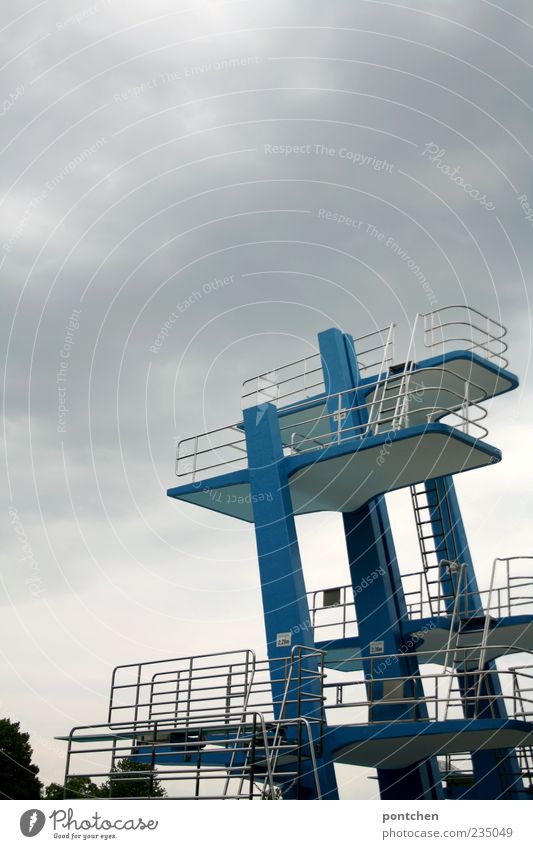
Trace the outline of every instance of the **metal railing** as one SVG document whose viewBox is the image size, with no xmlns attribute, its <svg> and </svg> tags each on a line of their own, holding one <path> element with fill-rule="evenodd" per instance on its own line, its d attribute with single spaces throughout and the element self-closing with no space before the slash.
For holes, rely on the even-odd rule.
<svg viewBox="0 0 533 849">
<path fill-rule="evenodd" d="M 462 304 L 443 306 L 427 313 L 417 314 L 413 323 L 406 363 L 416 360 L 415 351 L 419 322 L 422 323 L 423 346 L 433 352 L 445 353 L 459 348 L 477 353 L 503 368 L 508 366 L 506 355 L 508 348 L 506 340 L 507 330 L 503 325 L 476 309 Z M 244 381 L 242 389 L 242 408 L 267 402 L 277 405 L 287 405 L 296 403 L 325 391 L 321 357 L 318 352 L 309 356 L 273 369 Z M 354 338 L 355 348 L 360 371 L 363 376 L 370 375 L 376 368 L 378 376 L 394 361 L 394 322 L 388 326 Z"/>
<path fill-rule="evenodd" d="M 507 329 L 501 324 L 475 309 L 465 305 L 450 305 L 420 315 L 423 325 L 424 347 L 443 353 L 452 350 L 457 350 L 458 345 L 462 348 L 479 354 L 489 360 L 494 360 L 499 367 L 507 368 L 509 363 L 505 355 L 508 349 L 506 340 Z"/>
<path fill-rule="evenodd" d="M 263 403 L 272 403 L 279 407 L 299 402 L 315 395 L 325 392 L 322 362 L 320 352 L 273 369 L 244 381 L 242 388 L 242 408 Z M 379 365 L 381 374 L 384 367 L 393 361 L 394 351 L 394 323 L 389 326 L 355 338 L 354 342 L 360 371 L 363 376 L 370 373 Z"/>
<path fill-rule="evenodd" d="M 178 444 L 176 456 L 176 475 L 180 477 L 185 476 L 190 477 L 191 481 L 195 482 L 199 473 L 224 467 L 224 472 L 236 471 L 247 467 L 247 455 L 246 442 L 243 429 L 236 424 L 219 428 L 181 440 Z"/>
<path fill-rule="evenodd" d="M 292 453 L 323 449 L 346 440 L 386 434 L 420 424 L 427 424 L 453 417 L 451 427 L 483 440 L 488 434 L 488 430 L 480 423 L 487 417 L 487 410 L 477 402 L 486 398 L 484 390 L 466 381 L 468 387 L 474 386 L 475 392 L 466 388 L 464 379 L 448 368 L 442 370 L 454 379 L 463 383 L 463 392 L 438 384 L 426 384 L 423 379 L 428 372 L 434 377 L 434 370 L 430 368 L 416 371 L 406 383 L 398 379 L 398 375 L 388 376 L 365 387 L 365 396 L 371 400 L 353 404 L 354 389 L 332 395 L 325 399 L 328 409 L 298 422 L 299 431 L 293 431 L 293 424 L 281 425 L 282 441 L 290 446 Z M 439 404 L 441 392 L 448 396 L 448 404 Z M 434 397 L 433 403 L 423 403 L 426 392 Z M 301 436 L 301 431 L 306 431 L 306 435 Z"/>
<path fill-rule="evenodd" d="M 336 639 L 356 636 L 358 632 L 352 585 L 344 585 L 336 587 L 313 591 L 307 593 L 311 625 L 315 640 Z"/>
<path fill-rule="evenodd" d="M 275 661 L 257 660 L 253 651 L 247 650 L 177 658 L 119 666 L 113 671 L 107 724 L 77 727 L 69 735 L 65 783 L 66 793 L 76 778 L 106 778 L 109 795 L 120 797 L 120 783 L 139 782 L 143 797 L 150 795 L 155 782 L 162 782 L 168 798 L 277 798 L 279 784 L 295 783 L 297 798 L 302 778 L 310 775 L 319 799 L 320 787 L 316 757 L 321 747 L 324 721 L 324 651 L 297 645 L 292 648 L 290 654 Z M 211 782 L 216 782 L 216 791 L 205 794 L 205 785 Z M 73 758 L 86 764 L 83 769 L 72 767 Z M 134 764 L 125 770 L 120 768 L 120 762 Z M 185 782 L 176 791 L 174 782 Z M 279 695 L 274 698 L 273 687 Z"/>
<path fill-rule="evenodd" d="M 440 382 L 434 383 L 435 369 L 427 368 L 412 372 L 408 376 L 392 374 L 366 385 L 364 391 L 367 401 L 354 404 L 354 389 L 326 396 L 318 414 L 310 412 L 307 418 L 298 420 L 297 431 L 293 423 L 283 425 L 280 418 L 280 430 L 282 441 L 291 453 L 322 450 L 346 440 L 390 433 L 406 427 L 451 419 L 448 424 L 455 429 L 483 440 L 488 434 L 487 428 L 480 423 L 487 417 L 487 410 L 478 403 L 487 397 L 482 388 L 448 368 L 442 369 Z M 176 475 L 188 476 L 191 482 L 197 482 L 199 473 L 223 468 L 225 472 L 245 468 L 247 463 L 246 444 L 242 426 L 235 424 L 182 440 L 177 444 Z M 292 412 L 306 411 L 306 404 L 292 406 Z M 428 374 L 432 382 L 424 383 Z M 427 396 L 431 403 L 423 403 Z M 445 376 L 448 384 L 443 382 Z"/>
<path fill-rule="evenodd" d="M 285 699 L 283 710 L 294 704 L 300 712 L 307 702 L 320 702 L 324 674 L 322 666 L 317 663 L 317 669 L 301 671 L 300 647 L 294 646 L 289 655 L 278 662 L 279 678 L 273 678 L 268 660 L 257 660 L 254 651 L 246 650 L 144 662 L 116 667 L 112 676 L 107 722 L 112 726 L 117 722 L 159 721 L 164 720 L 187 722 L 205 720 L 206 716 L 214 717 L 217 723 L 225 716 L 233 716 L 240 710 L 257 710 L 274 719 L 277 704 L 272 697 L 272 685 L 278 685 L 284 689 L 292 679 L 295 669 L 299 669 L 299 682 L 297 688 L 291 687 L 289 700 Z M 323 656 L 323 652 L 316 651 L 316 659 Z M 315 709 L 316 716 L 320 720 L 319 711 Z M 317 692 L 311 693 L 313 686 Z"/>
<path fill-rule="evenodd" d="M 354 343 L 360 372 L 363 377 L 370 375 L 374 369 L 378 368 L 378 376 L 384 372 L 385 368 L 393 363 L 394 359 L 395 331 L 396 324 L 392 323 L 388 327 L 382 328 L 365 335 L 354 338 Z"/>
<path fill-rule="evenodd" d="M 265 403 L 272 403 L 277 406 L 293 403 L 308 398 L 325 391 L 321 356 L 319 352 L 309 356 L 284 365 L 244 381 L 242 387 L 242 408 Z"/>
<path fill-rule="evenodd" d="M 471 667 L 476 647 L 470 646 L 456 650 L 457 656 L 464 655 L 455 671 L 445 670 L 439 673 L 417 673 L 408 675 L 384 676 L 383 672 L 406 660 L 407 654 L 370 656 L 361 660 L 370 668 L 369 673 L 354 680 L 325 682 L 326 712 L 333 713 L 335 723 L 339 721 L 337 711 L 350 709 L 349 724 L 382 724 L 391 722 L 391 715 L 383 715 L 382 708 L 396 708 L 394 722 L 441 721 L 466 717 L 470 719 L 486 718 L 501 719 L 503 706 L 509 718 L 533 723 L 533 665 L 502 670 Z M 435 652 L 417 652 L 418 663 L 433 663 Z M 478 645 L 476 653 L 481 654 L 482 647 Z"/>
<path fill-rule="evenodd" d="M 456 754 L 446 754 L 439 763 L 442 776 L 448 782 L 465 782 L 465 780 L 473 782 L 474 778 L 474 774 L 471 753 L 458 753 Z M 519 769 L 526 789 L 530 790 L 533 789 L 533 747 L 529 746 L 523 746 L 515 749 L 515 753 L 518 760 Z M 516 777 L 514 773 L 508 772 L 507 777 L 512 778 Z"/>
<path fill-rule="evenodd" d="M 470 591 L 467 585 L 461 588 L 461 594 L 464 601 L 463 608 L 468 611 L 474 608 L 475 595 L 479 595 L 481 612 L 495 618 L 533 613 L 533 556 L 515 556 L 506 558 L 496 558 L 493 565 L 489 587 L 475 592 Z M 456 592 L 445 592 L 441 583 L 437 581 L 433 583 L 430 596 L 424 571 L 402 574 L 405 596 L 409 618 L 423 618 L 430 616 L 449 614 L 456 598 Z M 406 587 L 416 581 L 417 586 L 411 589 Z"/>
<path fill-rule="evenodd" d="M 321 798 L 313 735 L 310 722 L 304 717 L 274 721 L 255 710 L 232 716 L 231 722 L 218 725 L 183 724 L 170 721 L 123 723 L 114 726 L 104 725 L 78 726 L 69 734 L 64 786 L 65 798 L 76 794 L 76 787 L 81 798 L 91 797 L 91 785 L 82 787 L 80 779 L 89 779 L 100 798 L 104 788 L 109 798 L 135 798 L 258 800 L 281 798 L 280 787 L 297 785 L 295 798 L 299 797 L 298 786 L 305 777 L 316 787 L 316 798 Z"/>
</svg>

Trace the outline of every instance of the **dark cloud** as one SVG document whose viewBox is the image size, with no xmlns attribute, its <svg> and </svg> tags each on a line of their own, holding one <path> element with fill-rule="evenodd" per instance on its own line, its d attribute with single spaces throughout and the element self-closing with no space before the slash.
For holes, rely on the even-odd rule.
<svg viewBox="0 0 533 849">
<path fill-rule="evenodd" d="M 511 364 L 524 381 L 516 396 L 493 402 L 490 440 L 506 449 L 503 465 L 459 480 L 479 566 L 508 550 L 512 535 L 527 548 L 526 520 L 532 506 L 527 490 L 529 396 L 531 224 L 531 124 L 530 3 L 434 2 L 281 3 L 235 2 L 143 3 L 118 0 L 4 4 L 2 19 L 6 64 L 2 71 L 1 216 L 2 342 L 5 363 L 5 459 L 8 465 L 3 565 L 7 695 L 2 708 L 30 728 L 46 779 L 61 777 L 63 755 L 45 741 L 80 721 L 103 716 L 107 676 L 112 664 L 158 654 L 184 654 L 217 646 L 263 645 L 252 528 L 166 499 L 177 439 L 239 419 L 240 384 L 246 377 L 315 351 L 317 331 L 336 324 L 358 335 L 397 320 L 401 351 L 415 312 L 463 301 L 501 319 L 510 329 Z M 300 520 L 309 587 L 346 578 L 336 516 Z M 399 550 L 406 560 L 417 555 L 403 526 L 407 508 L 396 495 Z M 475 189 L 475 198 L 448 176 L 452 169 Z M 167 333 L 160 334 L 172 313 L 178 316 Z M 427 285 L 404 259 L 412 258 Z"/>
</svg>

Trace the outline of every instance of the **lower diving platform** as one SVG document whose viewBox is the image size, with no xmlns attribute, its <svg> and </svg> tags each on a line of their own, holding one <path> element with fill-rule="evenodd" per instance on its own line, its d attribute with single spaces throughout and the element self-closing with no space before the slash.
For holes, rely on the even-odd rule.
<svg viewBox="0 0 533 849">
<path fill-rule="evenodd" d="M 533 744 L 533 723 L 511 720 L 476 720 L 465 719 L 439 722 L 390 723 L 377 731 L 374 725 L 336 727 L 329 732 L 336 763 L 387 769 L 399 769 L 431 756 L 438 756 L 444 753 L 454 754 L 466 751 L 477 751 L 487 749 L 529 747 Z"/>
<path fill-rule="evenodd" d="M 390 676 L 390 666 L 397 658 L 382 655 L 364 659 L 370 672 L 356 680 L 329 681 L 331 674 L 325 672 L 323 652 L 295 645 L 288 656 L 275 661 L 258 661 L 251 650 L 118 666 L 113 674 L 107 722 L 73 729 L 64 739 L 68 745 L 64 793 L 79 779 L 104 780 L 111 796 L 121 799 L 121 782 L 139 782 L 139 796 L 147 796 L 156 782 L 164 787 L 168 798 L 292 798 L 321 798 L 320 772 L 329 761 L 382 769 L 399 769 L 433 755 L 451 756 L 467 751 L 533 747 L 533 666 L 499 672 L 502 689 L 494 695 L 495 671 L 477 670 Z"/>
</svg>

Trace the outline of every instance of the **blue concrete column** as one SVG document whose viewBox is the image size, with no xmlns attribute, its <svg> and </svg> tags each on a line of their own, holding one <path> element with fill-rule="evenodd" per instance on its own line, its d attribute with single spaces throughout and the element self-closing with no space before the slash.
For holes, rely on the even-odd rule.
<svg viewBox="0 0 533 849">
<path fill-rule="evenodd" d="M 401 629 L 402 621 L 406 619 L 406 606 L 384 497 L 372 500 L 357 511 L 343 514 L 343 519 L 362 655 L 373 658 L 364 662 L 365 676 L 373 682 L 368 693 L 375 704 L 372 717 L 376 723 L 428 718 L 426 703 L 420 700 L 423 696 L 422 688 L 417 678 L 419 671 L 415 650 L 417 646 L 410 641 L 409 649 L 405 647 Z M 381 799 L 442 799 L 443 791 L 436 758 L 425 758 L 402 769 L 377 769 Z M 383 699 L 386 687 L 402 686 L 402 695 L 413 700 L 401 705 L 388 704 Z"/>
<path fill-rule="evenodd" d="M 356 388 L 359 382 L 359 370 L 351 338 L 334 327 L 318 334 L 319 348 L 321 355 L 324 383 L 327 397 L 327 408 L 330 414 L 330 431 L 340 439 L 360 437 L 363 433 L 363 426 L 368 422 L 364 412 L 356 409 L 362 402 L 358 395 Z"/>
<path fill-rule="evenodd" d="M 484 617 L 484 611 L 463 519 L 452 476 L 445 476 L 426 483 L 426 491 L 438 560 L 456 561 L 464 564 L 465 576 L 461 582 L 460 590 L 468 589 L 464 599 L 460 600 L 459 613 L 466 620 L 470 617 Z M 471 753 L 474 773 L 474 784 L 465 789 L 461 797 L 467 799 L 528 799 L 523 782 L 516 752 L 511 749 L 493 749 Z M 486 700 L 481 699 L 477 707 L 477 716 L 507 719 L 507 714 L 495 662 L 490 660 L 483 668 L 488 673 L 484 678 L 480 693 Z M 478 675 L 461 675 L 459 682 L 463 696 L 478 693 Z M 454 587 L 445 566 L 440 568 L 440 580 L 444 595 L 453 596 Z M 474 703 L 465 701 L 465 716 L 473 716 Z M 446 602 L 447 613 L 453 613 L 453 597 Z"/>
<path fill-rule="evenodd" d="M 357 511 L 342 514 L 362 655 L 375 657 L 375 661 L 365 661 L 364 672 L 369 683 L 367 693 L 374 703 L 372 720 L 376 722 L 398 721 L 408 718 L 427 719 L 427 706 L 420 698 L 424 695 L 417 677 L 419 671 L 416 656 L 404 649 L 401 625 L 408 615 L 385 500 L 381 497 L 370 501 Z M 352 337 L 335 329 L 318 334 L 326 393 L 342 393 L 343 407 L 348 408 L 340 427 L 354 437 L 362 436 L 368 417 L 365 408 L 359 409 L 364 401 L 358 390 L 360 375 Z M 436 758 L 428 758 L 399 770 L 377 769 L 381 799 L 443 799 L 442 785 Z M 397 686 L 402 687 L 402 694 L 413 700 L 401 705 L 387 704 L 384 696 Z M 338 411 L 337 398 L 327 404 L 332 416 L 332 430 Z"/>
<path fill-rule="evenodd" d="M 313 636 L 286 468 L 276 408 L 269 403 L 244 410 L 244 424 L 248 456 L 250 485 L 260 576 L 267 644 L 277 717 L 285 692 L 286 660 L 295 644 L 314 650 Z M 305 716 L 312 720 L 317 718 L 322 706 L 320 700 L 321 692 L 316 679 L 303 684 L 302 690 L 312 695 L 298 704 L 297 680 L 288 692 L 285 717 Z M 331 799 L 338 798 L 334 767 L 327 751 L 327 732 L 324 736 L 324 748 L 318 764 L 320 781 L 323 798 Z M 302 781 L 300 796 L 313 796 L 313 782 L 311 775 Z M 304 670 L 319 671 L 317 658 L 309 657 L 301 664 Z"/>
<path fill-rule="evenodd" d="M 458 587 L 459 578 L 450 576 L 447 565 L 443 563 L 439 569 L 439 577 L 445 601 L 445 606 L 448 613 L 453 613 L 455 589 L 459 588 L 465 595 L 460 600 L 459 610 L 462 615 L 481 616 L 483 612 L 477 581 L 452 477 L 447 476 L 428 482 L 425 487 L 427 500 L 437 552 L 438 561 L 447 561 L 465 563 L 466 567 L 460 579 L 461 587 Z"/>
</svg>

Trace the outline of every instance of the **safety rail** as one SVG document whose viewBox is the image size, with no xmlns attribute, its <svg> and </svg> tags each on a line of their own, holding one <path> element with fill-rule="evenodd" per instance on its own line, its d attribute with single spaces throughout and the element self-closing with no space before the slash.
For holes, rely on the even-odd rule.
<svg viewBox="0 0 533 849">
<path fill-rule="evenodd" d="M 472 307 L 457 304 L 442 307 L 419 316 L 423 323 L 424 346 L 433 351 L 438 349 L 441 354 L 451 350 L 457 350 L 458 345 L 465 349 L 479 354 L 489 360 L 494 360 L 499 367 L 507 368 L 509 363 L 505 355 L 509 348 L 505 340 L 507 329 L 501 324 Z"/>
<path fill-rule="evenodd" d="M 278 798 L 278 785 L 295 784 L 297 798 L 303 777 L 311 775 L 317 799 L 321 797 L 316 754 L 321 751 L 324 721 L 324 651 L 296 644 L 286 656 L 273 660 L 257 660 L 254 652 L 248 649 L 128 664 L 115 668 L 112 675 L 107 724 L 77 727 L 69 734 L 64 793 L 69 793 L 75 779 L 106 779 L 109 795 L 120 798 L 120 784 L 140 781 L 141 797 L 150 796 L 156 782 L 163 782 L 167 798 Z M 182 795 L 168 795 L 168 790 L 175 781 L 187 781 Z M 218 780 L 215 794 L 208 795 L 200 791 L 211 780 Z M 87 766 L 82 770 L 70 767 L 74 756 L 81 756 Z M 103 756 L 110 757 L 110 764 L 105 770 L 101 764 Z M 127 798 L 136 797 L 135 788 L 128 787 Z"/>
<path fill-rule="evenodd" d="M 466 717 L 470 719 L 487 718 L 500 719 L 504 706 L 507 717 L 533 723 L 533 665 L 504 670 L 471 667 L 476 647 L 470 646 L 457 650 L 463 657 L 464 668 L 460 665 L 452 672 L 448 670 L 438 673 L 419 672 L 412 674 L 390 676 L 383 674 L 399 662 L 405 662 L 407 654 L 375 655 L 361 659 L 370 671 L 360 679 L 325 682 L 326 713 L 349 709 L 350 716 L 345 720 L 350 724 L 378 724 L 391 722 L 391 715 L 383 716 L 381 708 L 397 707 L 394 722 L 441 721 Z M 417 662 L 429 664 L 435 661 L 435 652 L 417 652 Z M 334 721 L 338 722 L 339 713 L 334 713 Z M 476 649 L 481 653 L 481 646 Z"/>
<path fill-rule="evenodd" d="M 529 666 L 517 666 L 509 669 L 509 673 L 513 676 L 513 692 L 514 716 L 519 719 L 527 720 L 531 714 L 531 708 L 530 706 L 533 702 L 533 667 Z"/>
<path fill-rule="evenodd" d="M 480 613 L 495 618 L 533 613 L 533 556 L 515 556 L 506 558 L 496 558 L 493 564 L 489 588 L 472 591 L 465 585 L 461 587 L 464 611 L 474 610 L 476 595 L 480 600 Z M 404 592 L 409 618 L 413 619 L 449 614 L 456 597 L 456 593 L 444 590 L 442 583 L 436 580 L 429 588 L 424 570 L 402 574 Z M 418 584 L 413 589 L 407 588 L 414 583 Z M 439 568 L 441 564 L 436 564 L 435 569 Z M 518 567 L 519 573 L 513 573 Z"/>
<path fill-rule="evenodd" d="M 311 624 L 315 640 L 336 639 L 357 636 L 357 624 L 352 584 L 312 591 L 307 594 Z"/>
<path fill-rule="evenodd" d="M 474 773 L 471 753 L 455 753 L 453 754 L 446 754 L 439 763 L 441 774 L 446 782 L 464 782 L 470 779 L 473 783 L 474 777 Z M 518 767 L 526 789 L 533 790 L 533 747 L 529 746 L 522 746 L 515 749 L 515 754 L 518 761 Z M 509 773 L 509 777 L 514 777 L 514 773 Z"/>
<path fill-rule="evenodd" d="M 325 392 L 325 387 L 321 356 L 319 352 L 273 369 L 244 381 L 242 388 L 242 408 L 263 403 L 272 403 L 277 406 L 293 404 L 318 394 Z M 394 360 L 394 323 L 386 327 L 355 338 L 354 341 L 360 373 L 364 376 L 379 366 L 379 373 Z"/>
<path fill-rule="evenodd" d="M 318 352 L 309 356 L 284 365 L 244 381 L 242 387 L 242 408 L 265 403 L 272 403 L 276 405 L 288 404 L 308 398 L 325 391 L 321 356 Z"/>
<path fill-rule="evenodd" d="M 301 782 L 305 778 L 314 784 L 317 798 L 321 798 L 314 739 L 311 724 L 305 717 L 281 720 L 269 720 L 259 711 L 247 711 L 232 716 L 230 723 L 210 724 L 180 724 L 170 720 L 127 722 L 111 725 L 77 726 L 69 734 L 64 785 L 64 798 L 78 795 L 83 798 L 106 795 L 111 798 L 136 798 L 253 800 L 280 799 L 283 788 L 295 786 L 295 796 L 299 799 Z"/>
<path fill-rule="evenodd" d="M 346 440 L 390 433 L 406 427 L 451 419 L 448 424 L 455 429 L 479 439 L 485 439 L 489 432 L 481 422 L 487 417 L 487 411 L 479 402 L 486 399 L 486 393 L 481 387 L 446 367 L 439 372 L 441 376 L 439 382 L 434 383 L 435 370 L 431 368 L 420 369 L 405 376 L 390 374 L 364 386 L 365 402 L 354 402 L 354 389 L 330 395 L 323 399 L 320 412 L 298 420 L 297 431 L 292 421 L 284 425 L 280 417 L 281 440 L 291 454 L 315 450 L 322 450 Z M 177 444 L 176 475 L 189 477 L 190 482 L 197 482 L 198 474 L 223 467 L 226 472 L 245 468 L 247 461 L 246 444 L 242 425 L 235 424 L 182 440 Z M 307 410 L 306 404 L 292 406 L 291 412 L 296 413 Z M 424 383 L 428 374 L 431 382 Z M 426 396 L 430 403 L 423 403 Z"/>
<path fill-rule="evenodd" d="M 404 383 L 394 374 L 365 386 L 365 396 L 371 399 L 361 403 L 353 403 L 354 389 L 328 396 L 325 400 L 327 409 L 304 420 L 299 419 L 297 432 L 291 423 L 280 426 L 282 442 L 290 446 L 292 454 L 313 450 L 324 449 L 349 439 L 360 439 L 370 436 L 381 435 L 420 424 L 428 424 L 452 417 L 451 427 L 480 439 L 485 439 L 489 431 L 480 423 L 487 417 L 487 410 L 477 402 L 486 398 L 483 389 L 462 377 L 448 367 L 441 371 L 464 386 L 463 393 L 442 383 L 426 384 L 423 379 L 427 372 L 434 376 L 434 369 L 428 368 L 413 372 L 411 379 Z M 426 393 L 434 396 L 434 402 L 427 404 L 422 403 Z M 439 404 L 440 392 L 448 396 L 449 404 Z M 307 429 L 307 433 L 302 439 L 301 431 Z M 472 410 L 476 411 L 475 416 L 471 415 Z"/>
<path fill-rule="evenodd" d="M 370 375 L 372 370 L 378 368 L 378 376 L 384 372 L 385 368 L 393 363 L 394 359 L 395 331 L 396 324 L 392 323 L 387 327 L 381 328 L 364 335 L 354 338 L 354 342 L 357 358 L 359 370 L 363 377 Z"/>
<path fill-rule="evenodd" d="M 508 361 L 505 355 L 508 349 L 506 340 L 507 329 L 500 323 L 474 308 L 466 305 L 454 304 L 416 315 L 412 328 L 406 363 L 417 360 L 415 352 L 419 323 L 422 324 L 422 345 L 433 352 L 445 353 L 459 348 L 477 353 L 507 369 Z M 244 381 L 242 389 L 242 408 L 267 402 L 277 405 L 288 405 L 296 403 L 325 391 L 325 387 L 320 352 L 273 369 Z M 392 323 L 388 326 L 354 338 L 355 349 L 361 376 L 369 376 L 376 368 L 378 376 L 394 362 L 394 332 L 396 324 Z"/>
<path fill-rule="evenodd" d="M 289 655 L 276 661 L 275 673 L 269 660 L 258 660 L 252 650 L 243 650 L 144 662 L 115 667 L 112 677 L 107 721 L 112 728 L 118 722 L 163 721 L 207 724 L 228 721 L 240 711 L 258 710 L 269 719 L 281 719 L 286 716 L 306 714 L 320 725 L 323 721 L 323 651 L 293 645 Z M 272 688 L 285 694 L 273 700 Z"/>
<path fill-rule="evenodd" d="M 178 444 L 176 458 L 176 476 L 190 476 L 192 482 L 196 481 L 198 473 L 223 467 L 225 472 L 238 470 L 247 467 L 247 455 L 246 442 L 243 429 L 236 424 L 219 428 L 181 440 Z"/>
</svg>

